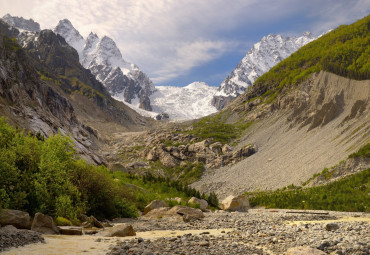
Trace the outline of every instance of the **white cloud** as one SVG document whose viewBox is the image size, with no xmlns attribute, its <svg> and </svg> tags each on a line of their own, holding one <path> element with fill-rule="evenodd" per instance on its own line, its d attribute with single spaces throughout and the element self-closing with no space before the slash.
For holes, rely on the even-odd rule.
<svg viewBox="0 0 370 255">
<path fill-rule="evenodd" d="M 177 43 L 173 48 L 174 54 L 170 54 L 162 59 L 162 68 L 152 73 L 154 82 L 161 82 L 172 79 L 180 75 L 184 74 L 192 68 L 203 64 L 209 61 L 217 58 L 237 45 L 237 42 L 217 41 L 206 41 L 200 40 L 195 42 L 185 43 Z"/>
<path fill-rule="evenodd" d="M 59 20 L 65 18 L 70 19 L 73 25 L 85 36 L 91 31 L 112 37 L 117 43 L 125 59 L 136 64 L 158 83 L 184 75 L 193 68 L 221 57 L 231 50 L 236 52 L 243 48 L 245 43 L 237 43 L 239 36 L 258 27 L 266 30 L 266 34 L 271 33 L 266 27 L 273 27 L 275 23 L 289 16 L 300 15 L 310 17 L 314 21 L 306 26 L 315 32 L 331 28 L 343 23 L 351 22 L 362 13 L 368 13 L 370 9 L 370 0 L 349 1 L 345 0 L 281 0 L 277 1 L 267 0 L 188 0 L 184 1 L 174 0 L 102 0 L 92 1 L 60 0 L 0 0 L 0 15 L 7 13 L 28 18 L 32 18 L 40 23 L 42 28 L 54 28 Z M 304 31 L 289 31 L 295 33 Z"/>
</svg>

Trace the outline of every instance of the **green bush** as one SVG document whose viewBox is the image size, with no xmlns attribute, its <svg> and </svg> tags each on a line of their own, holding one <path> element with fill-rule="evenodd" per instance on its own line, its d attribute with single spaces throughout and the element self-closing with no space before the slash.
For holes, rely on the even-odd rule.
<svg viewBox="0 0 370 255">
<path fill-rule="evenodd" d="M 345 211 L 359 211 L 370 212 L 370 200 L 369 196 L 370 190 L 370 168 L 361 172 L 331 183 L 325 185 L 303 189 L 302 188 L 284 189 L 273 191 L 258 192 L 254 193 L 249 193 L 251 206 L 265 206 L 269 208 L 302 209 L 328 210 Z"/>
<path fill-rule="evenodd" d="M 71 221 L 63 217 L 58 217 L 54 220 L 56 225 L 59 226 L 71 226 L 73 225 Z"/>
<path fill-rule="evenodd" d="M 350 154 L 349 157 L 350 158 L 362 157 L 363 158 L 369 158 L 370 156 L 370 143 L 367 144 L 362 147 L 355 153 Z"/>
<path fill-rule="evenodd" d="M 193 124 L 193 129 L 185 132 L 187 133 L 203 139 L 212 138 L 214 142 L 228 143 L 237 138 L 241 135 L 243 131 L 249 127 L 252 123 L 251 122 L 228 124 L 222 118 L 221 114 L 210 116 L 205 117 Z"/>
<path fill-rule="evenodd" d="M 78 160 L 72 140 L 67 136 L 59 134 L 53 135 L 45 139 L 39 135 L 27 134 L 10 126 L 4 118 L 0 118 L 0 207 L 27 211 L 32 215 L 37 212 L 41 212 L 56 217 L 60 216 L 75 221 L 79 213 L 86 213 L 102 218 L 107 218 L 124 216 L 129 217 L 137 216 L 137 210 L 133 203 L 134 197 L 124 184 L 114 181 L 111 173 L 106 167 L 89 165 L 84 161 Z"/>
</svg>

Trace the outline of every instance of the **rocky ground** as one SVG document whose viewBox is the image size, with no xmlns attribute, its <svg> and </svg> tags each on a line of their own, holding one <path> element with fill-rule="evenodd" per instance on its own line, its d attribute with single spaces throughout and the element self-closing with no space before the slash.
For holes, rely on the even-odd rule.
<svg viewBox="0 0 370 255">
<path fill-rule="evenodd" d="M 133 239 L 121 241 L 116 245 L 111 247 L 110 255 L 125 254 L 244 254 L 285 254 L 290 247 L 307 246 L 329 254 L 369 254 L 370 250 L 370 215 L 362 213 L 350 213 L 328 212 L 328 214 L 319 214 L 305 213 L 294 213 L 288 210 L 260 210 L 254 209 L 246 213 L 232 212 L 225 212 L 207 213 L 203 220 L 185 223 L 178 219 L 172 218 L 129 220 L 137 232 L 161 230 L 204 230 L 199 234 L 188 233 L 170 237 L 155 237 L 147 238 L 137 237 Z M 213 234 L 212 229 L 220 229 L 222 234 L 217 236 Z"/>
<path fill-rule="evenodd" d="M 0 252 L 4 251 L 6 249 L 12 247 L 16 247 L 23 246 L 28 244 L 40 242 L 44 242 L 44 239 L 40 233 L 28 230 L 21 229 L 17 229 L 14 227 L 9 225 L 0 229 Z"/>
</svg>

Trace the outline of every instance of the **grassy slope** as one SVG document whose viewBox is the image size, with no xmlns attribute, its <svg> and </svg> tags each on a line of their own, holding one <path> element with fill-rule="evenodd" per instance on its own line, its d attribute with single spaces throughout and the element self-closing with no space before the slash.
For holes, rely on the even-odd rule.
<svg viewBox="0 0 370 255">
<path fill-rule="evenodd" d="M 303 209 L 319 209 L 345 211 L 361 211 L 370 212 L 370 199 L 369 195 L 370 191 L 370 168 L 363 171 L 330 183 L 325 185 L 307 188 L 297 187 L 292 185 L 279 190 L 249 193 L 251 196 L 250 201 L 252 206 L 265 206 L 269 208 L 280 208 Z M 364 157 L 362 158 L 370 157 L 369 150 L 369 144 L 366 144 L 355 153 L 351 154 L 348 158 Z M 329 172 L 325 168 L 322 174 Z"/>
<path fill-rule="evenodd" d="M 341 76 L 353 79 L 360 80 L 370 79 L 370 44 L 370 16 L 368 16 L 350 25 L 343 25 L 326 34 L 314 41 L 304 46 L 289 57 L 281 62 L 259 78 L 256 81 L 247 95 L 249 99 L 260 96 L 264 97 L 268 96 L 274 98 L 285 86 L 297 84 L 308 78 L 310 74 L 323 70 L 331 72 Z"/>
</svg>

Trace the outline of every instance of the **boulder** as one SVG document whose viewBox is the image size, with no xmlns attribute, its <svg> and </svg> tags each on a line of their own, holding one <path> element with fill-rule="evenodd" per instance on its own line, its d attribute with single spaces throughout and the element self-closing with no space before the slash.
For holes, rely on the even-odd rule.
<svg viewBox="0 0 370 255">
<path fill-rule="evenodd" d="M 81 226 L 85 228 L 92 228 L 93 226 L 93 224 L 87 221 L 85 221 L 81 223 Z"/>
<path fill-rule="evenodd" d="M 176 197 L 172 200 L 174 200 L 178 203 L 181 204 L 183 200 L 183 199 L 179 197 Z"/>
<path fill-rule="evenodd" d="M 207 201 L 203 199 L 199 199 L 195 197 L 192 197 L 188 202 L 189 204 L 193 204 L 197 205 L 197 204 L 199 205 L 201 210 L 204 211 L 206 210 L 208 206 L 208 202 Z"/>
<path fill-rule="evenodd" d="M 210 148 L 213 152 L 217 154 L 221 154 L 222 152 L 222 143 L 220 142 L 216 142 L 212 144 L 211 143 Z"/>
<path fill-rule="evenodd" d="M 165 166 L 168 167 L 174 167 L 178 164 L 177 163 L 176 159 L 169 154 L 170 153 L 165 152 L 163 153 L 161 153 L 160 158 L 161 163 Z"/>
<path fill-rule="evenodd" d="M 232 148 L 227 144 L 225 144 L 222 148 L 222 153 L 226 154 L 227 153 L 231 152 L 232 150 Z"/>
<path fill-rule="evenodd" d="M 222 210 L 228 211 L 232 211 L 247 212 L 249 208 L 249 201 L 247 196 L 243 195 L 236 196 L 230 195 L 230 196 L 226 198 L 221 202 L 221 206 Z"/>
<path fill-rule="evenodd" d="M 169 213 L 176 213 L 181 216 L 182 216 L 184 222 L 189 222 L 197 220 L 199 220 L 205 217 L 202 211 L 199 209 L 192 208 L 184 206 L 175 206 L 169 210 Z"/>
<path fill-rule="evenodd" d="M 17 228 L 22 229 L 30 229 L 30 217 L 28 213 L 23 211 L 6 209 L 4 209 L 0 211 L 0 225 L 2 226 L 11 225 Z"/>
<path fill-rule="evenodd" d="M 245 158 L 250 156 L 254 154 L 256 151 L 254 146 L 252 145 L 248 145 L 246 146 L 241 148 L 233 152 L 232 156 L 234 160 L 238 161 Z"/>
<path fill-rule="evenodd" d="M 288 249 L 286 255 L 322 255 L 326 254 L 326 253 L 322 251 L 315 248 L 308 247 L 304 246 L 299 246 L 301 247 L 296 247 L 290 248 Z"/>
<path fill-rule="evenodd" d="M 58 228 L 61 234 L 64 235 L 83 235 L 83 229 L 82 227 L 72 226 L 59 226 Z"/>
<path fill-rule="evenodd" d="M 204 214 L 203 213 L 200 209 L 193 208 L 185 206 L 178 205 L 171 208 L 167 207 L 163 207 L 155 209 L 154 209 L 148 213 L 144 216 L 142 217 L 146 218 L 157 219 L 162 218 L 175 217 L 183 220 L 186 222 L 197 220 L 204 218 Z"/>
<path fill-rule="evenodd" d="M 339 229 L 339 225 L 336 223 L 328 223 L 325 225 L 325 229 L 328 231 L 334 231 L 338 229 Z"/>
<path fill-rule="evenodd" d="M 132 226 L 133 225 L 125 224 L 118 224 L 111 228 L 106 228 L 105 230 L 101 231 L 96 234 L 97 236 L 110 237 L 120 237 L 131 236 L 135 236 L 136 234 Z"/>
<path fill-rule="evenodd" d="M 34 231 L 44 234 L 59 234 L 59 230 L 55 225 L 51 216 L 45 215 L 41 213 L 36 213 L 34 219 L 32 223 L 31 230 Z"/>
<path fill-rule="evenodd" d="M 93 216 L 90 216 L 90 221 L 92 224 L 94 226 L 98 228 L 104 228 L 104 225 Z"/>
<path fill-rule="evenodd" d="M 171 214 L 168 211 L 171 209 L 168 207 L 159 207 L 161 208 L 154 209 L 150 211 L 146 214 L 141 217 L 155 219 L 157 219 L 165 217 L 171 217 L 175 215 Z"/>
<path fill-rule="evenodd" d="M 151 211 L 151 210 L 163 207 L 167 207 L 168 206 L 166 202 L 162 200 L 155 200 L 153 201 L 147 205 L 144 209 L 143 215 L 144 215 Z"/>
<path fill-rule="evenodd" d="M 146 157 L 147 160 L 150 161 L 155 161 L 159 159 L 158 152 L 157 153 L 157 148 L 155 147 L 153 147 L 148 153 Z"/>
<path fill-rule="evenodd" d="M 210 143 L 210 141 L 211 140 L 207 139 L 205 140 L 204 140 L 200 142 L 189 145 L 188 150 L 189 151 L 198 153 L 200 152 L 204 152 L 208 147 Z"/>
</svg>

